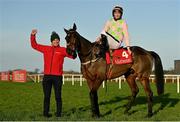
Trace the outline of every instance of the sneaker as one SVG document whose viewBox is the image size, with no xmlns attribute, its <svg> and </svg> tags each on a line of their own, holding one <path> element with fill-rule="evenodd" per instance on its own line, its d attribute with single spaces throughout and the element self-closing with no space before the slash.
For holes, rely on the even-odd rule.
<svg viewBox="0 0 180 122">
<path fill-rule="evenodd" d="M 52 117 L 52 114 L 48 114 L 50 113 L 46 114 L 43 114 L 43 116 L 48 118 Z"/>
<path fill-rule="evenodd" d="M 55 116 L 57 117 L 61 117 L 61 113 L 57 113 L 56 111 Z"/>
</svg>

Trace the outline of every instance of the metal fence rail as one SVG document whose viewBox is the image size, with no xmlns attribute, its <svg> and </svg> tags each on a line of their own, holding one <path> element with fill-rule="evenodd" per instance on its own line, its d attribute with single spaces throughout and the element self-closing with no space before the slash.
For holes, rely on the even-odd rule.
<svg viewBox="0 0 180 122">
<path fill-rule="evenodd" d="M 64 74 L 63 77 L 63 84 L 65 84 L 65 82 L 71 82 L 73 86 L 74 84 L 75 86 L 75 82 L 79 82 L 79 85 L 82 86 L 84 81 L 85 81 L 85 79 L 82 74 Z M 168 82 L 177 83 L 177 93 L 180 93 L 180 75 L 175 75 L 167 74 L 169 75 L 164 75 L 165 84 L 166 83 Z M 35 74 L 33 75 L 27 75 L 27 77 L 34 81 L 36 83 L 38 83 L 42 81 L 43 75 L 44 74 Z M 123 76 L 110 80 L 107 81 L 113 81 L 118 83 L 119 87 L 120 90 L 122 87 L 122 82 L 125 82 L 125 80 L 124 76 Z M 153 82 L 155 82 L 155 75 L 151 75 L 150 77 L 150 81 Z M 105 84 L 103 81 L 103 89 L 105 85 Z"/>
</svg>

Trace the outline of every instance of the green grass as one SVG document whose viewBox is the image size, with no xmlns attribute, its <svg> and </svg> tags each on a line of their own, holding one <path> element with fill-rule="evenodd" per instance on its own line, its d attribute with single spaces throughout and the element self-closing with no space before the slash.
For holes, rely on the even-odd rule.
<svg viewBox="0 0 180 122">
<path fill-rule="evenodd" d="M 91 118 L 90 104 L 88 88 L 85 82 L 82 87 L 77 83 L 73 86 L 69 83 L 66 82 L 63 86 L 62 94 L 63 102 L 63 109 L 62 118 L 57 118 L 54 116 L 51 118 L 47 119 L 42 116 L 42 103 L 43 99 L 42 88 L 41 83 L 31 83 L 33 82 L 23 83 L 0 82 L 0 120 L 135 120 L 133 121 L 142 120 L 148 120 L 152 121 L 165 120 L 180 120 L 180 94 L 176 94 L 176 84 L 165 84 L 165 95 L 157 97 L 157 94 L 155 84 L 151 84 L 152 89 L 154 93 L 154 107 L 153 105 L 154 116 L 151 118 L 146 118 L 147 112 L 147 107 L 145 94 L 143 89 L 139 83 L 140 92 L 137 97 L 136 101 L 134 105 L 130 111 L 131 115 L 124 115 L 123 113 L 125 109 L 124 106 L 127 102 L 128 97 L 130 94 L 130 90 L 126 83 L 122 83 L 122 90 L 118 89 L 118 83 L 108 83 L 108 91 L 106 95 L 105 90 L 101 87 L 99 91 L 99 104 L 100 110 L 102 117 L 98 119 Z M 54 92 L 52 92 L 51 103 L 51 108 L 50 112 L 54 114 L 55 110 L 55 105 Z"/>
</svg>

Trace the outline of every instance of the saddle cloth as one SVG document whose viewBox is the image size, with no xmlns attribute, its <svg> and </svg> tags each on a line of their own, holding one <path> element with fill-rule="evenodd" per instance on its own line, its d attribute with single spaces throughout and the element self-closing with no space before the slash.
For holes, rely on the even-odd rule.
<svg viewBox="0 0 180 122">
<path fill-rule="evenodd" d="M 128 53 L 127 49 L 121 48 L 119 49 L 117 49 L 113 51 L 112 59 L 112 63 L 115 64 L 121 65 L 122 64 L 129 64 L 133 62 L 132 57 L 131 53 L 130 55 L 129 52 Z M 111 58 L 109 52 L 106 52 L 106 60 L 107 64 L 111 64 Z"/>
</svg>

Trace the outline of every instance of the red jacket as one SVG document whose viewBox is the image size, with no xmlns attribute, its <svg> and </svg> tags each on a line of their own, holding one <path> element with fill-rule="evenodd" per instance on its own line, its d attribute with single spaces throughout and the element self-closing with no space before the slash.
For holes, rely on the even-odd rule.
<svg viewBox="0 0 180 122">
<path fill-rule="evenodd" d="M 73 56 L 68 55 L 66 51 L 66 48 L 64 47 L 59 47 L 61 46 L 56 47 L 52 46 L 48 46 L 37 44 L 36 39 L 37 38 L 33 35 L 31 35 L 31 45 L 33 49 L 34 47 L 34 49 L 39 51 L 43 53 L 44 59 L 44 74 L 47 75 L 56 75 L 61 76 L 63 73 L 63 68 L 64 58 L 67 57 L 72 58 L 73 60 Z"/>
</svg>

